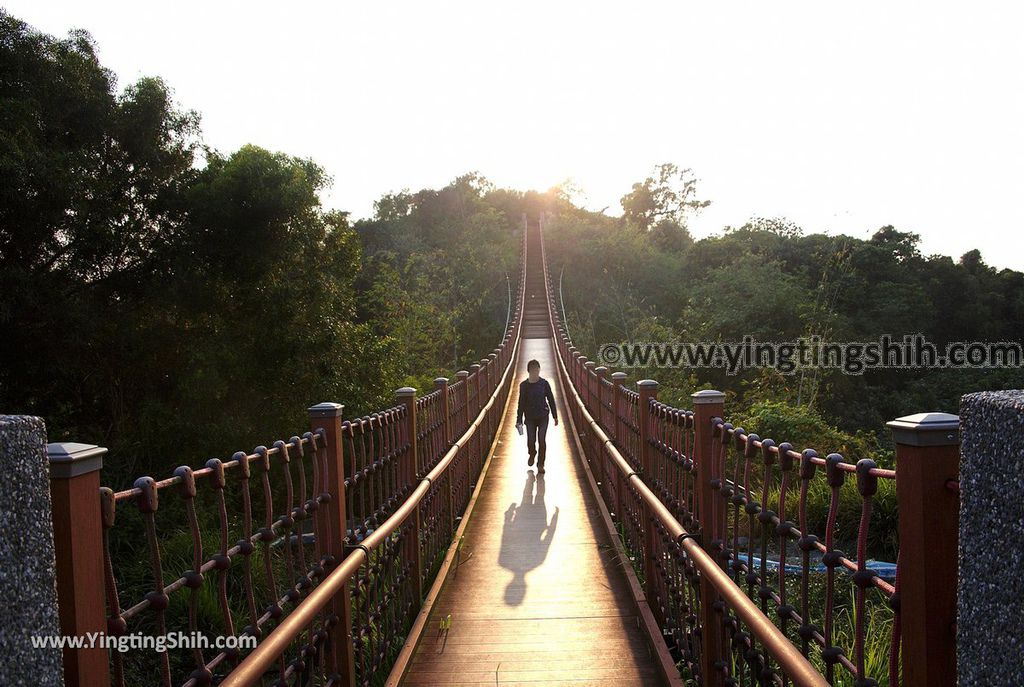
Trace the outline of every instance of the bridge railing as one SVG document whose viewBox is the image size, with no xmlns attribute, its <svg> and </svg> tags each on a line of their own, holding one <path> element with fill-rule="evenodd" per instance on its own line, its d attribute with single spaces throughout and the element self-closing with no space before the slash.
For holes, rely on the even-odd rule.
<svg viewBox="0 0 1024 687">
<path fill-rule="evenodd" d="M 398 389 L 394 407 L 345 421 L 341 404 L 322 403 L 309 408 L 311 431 L 223 459 L 212 459 L 199 469 L 181 465 L 168 479 L 139 478 L 129 490 L 100 489 L 99 463 L 91 460 L 65 470 L 54 491 L 54 531 L 75 550 L 58 559 L 58 584 L 63 635 L 103 632 L 126 649 L 131 635 L 226 637 L 232 646 L 154 651 L 149 646 L 132 651 L 96 647 L 65 650 L 65 685 L 131 685 L 143 681 L 162 685 L 257 684 L 268 678 L 281 685 L 368 685 L 386 677 L 465 509 L 498 425 L 514 371 L 522 318 L 526 248 L 524 235 L 517 301 L 500 345 L 453 382 L 438 377 L 434 390 L 418 399 L 414 388 Z M 238 642 L 248 636 L 258 642 L 251 654 Z M 104 451 L 78 451 L 82 458 Z"/>
<path fill-rule="evenodd" d="M 931 413 L 890 422 L 897 449 L 895 470 L 882 469 L 869 459 L 850 464 L 839 454 L 802 449 L 761 437 L 725 421 L 724 394 L 712 390 L 694 394 L 692 411 L 657 401 L 658 383 L 642 379 L 634 392 L 623 385 L 627 375 L 596 366 L 573 347 L 560 320 L 552 282 L 548 279 L 549 314 L 570 409 L 604 500 L 638 569 L 648 600 L 684 674 L 704 685 L 744 684 L 847 685 L 953 685 L 956 679 L 955 640 L 958 515 L 958 425 L 956 416 Z M 872 527 L 872 514 L 879 506 L 891 509 L 898 502 L 899 565 L 877 564 L 869 559 L 869 547 L 882 534 Z M 809 513 L 810 496 L 828 503 L 824 519 Z M 848 542 L 855 548 L 849 555 L 839 548 Z M 879 487 L 890 497 L 895 496 L 879 503 Z"/>
</svg>

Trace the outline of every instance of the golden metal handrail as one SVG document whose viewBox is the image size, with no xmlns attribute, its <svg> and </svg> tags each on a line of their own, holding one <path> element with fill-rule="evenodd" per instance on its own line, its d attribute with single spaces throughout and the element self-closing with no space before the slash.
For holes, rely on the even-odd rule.
<svg viewBox="0 0 1024 687">
<path fill-rule="evenodd" d="M 568 390 L 568 401 L 574 403 L 585 422 L 601 446 L 647 507 L 649 513 L 659 522 L 690 558 L 701 576 L 702 583 L 706 579 L 777 662 L 796 687 L 829 687 L 824 677 L 783 633 L 732 580 L 691 536 L 629 464 L 597 422 L 590 414 L 574 385 L 558 344 L 554 346 L 561 376 L 567 383 L 562 386 Z M 549 321 L 553 336 L 559 335 L 553 317 L 550 284 L 547 278 L 547 262 L 542 239 L 541 252 L 544 269 Z"/>
<path fill-rule="evenodd" d="M 500 382 L 465 432 L 449 449 L 433 469 L 421 479 L 408 498 L 377 528 L 364 539 L 294 610 L 220 683 L 222 687 L 248 687 L 259 682 L 266 671 L 275 665 L 278 658 L 296 638 L 348 583 L 363 564 L 369 560 L 369 554 L 399 529 L 428 493 L 431 483 L 438 480 L 449 467 L 459 453 L 474 436 L 487 414 L 496 403 L 515 371 L 520 346 L 523 309 L 520 305 L 512 351 Z"/>
</svg>

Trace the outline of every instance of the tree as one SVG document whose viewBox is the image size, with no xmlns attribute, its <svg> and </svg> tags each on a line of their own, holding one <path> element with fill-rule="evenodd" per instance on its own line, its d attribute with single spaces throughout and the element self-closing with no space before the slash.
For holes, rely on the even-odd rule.
<svg viewBox="0 0 1024 687">
<path fill-rule="evenodd" d="M 642 182 L 634 183 L 631 192 L 621 198 L 625 222 L 647 232 L 658 220 L 670 220 L 681 228 L 685 228 L 687 215 L 708 206 L 710 202 L 696 199 L 696 181 L 690 169 L 679 169 L 675 164 L 665 163 L 656 167 L 653 175 L 648 177 Z"/>
<path fill-rule="evenodd" d="M 985 263 L 980 251 L 976 248 L 962 255 L 959 260 L 959 265 L 963 266 L 966 270 L 972 274 L 977 275 L 985 272 L 991 270 Z"/>
<path fill-rule="evenodd" d="M 376 332 L 392 332 L 407 374 L 413 377 L 429 370 L 449 372 L 473 363 L 490 352 L 503 329 L 508 311 L 508 273 L 514 286 L 519 243 L 512 232 L 520 227 L 522 214 L 530 203 L 525 194 L 496 188 L 479 174 L 471 173 L 459 177 L 443 188 L 388 194 L 378 204 L 375 219 L 357 222 L 355 228 L 363 240 L 365 251 L 358 310 L 360 319 L 369 322 Z"/>
<path fill-rule="evenodd" d="M 678 253 L 689 247 L 694 242 L 689 230 L 670 219 L 664 219 L 659 221 L 650 229 L 649 236 L 654 245 L 663 251 L 671 253 Z"/>
<path fill-rule="evenodd" d="M 879 229 L 872 237 L 869 242 L 872 246 L 877 246 L 890 254 L 897 262 L 901 262 L 920 257 L 918 246 L 920 242 L 920 235 L 915 233 L 898 231 L 891 224 Z"/>
<path fill-rule="evenodd" d="M 44 412 L 55 439 L 64 428 L 79 438 L 101 440 L 118 424 L 109 410 L 127 406 L 123 391 L 103 375 L 116 367 L 132 331 L 121 314 L 142 312 L 140 302 L 164 274 L 161 251 L 176 240 L 185 218 L 181 192 L 194 178 L 193 160 L 198 144 L 198 117 L 173 105 L 168 88 L 158 79 L 144 78 L 118 94 L 113 76 L 98 62 L 91 36 L 79 30 L 62 40 L 42 34 L 0 9 L 0 103 L 0 275 L 0 405 L 20 411 Z"/>
<path fill-rule="evenodd" d="M 42 34 L 0 10 L 0 96 L 5 106 L 0 123 L 0 269 L 35 276 L 52 272 L 82 283 L 125 276 L 145 262 L 181 221 L 175 194 L 190 177 L 198 139 L 198 116 L 174 108 L 166 85 L 158 79 L 144 78 L 117 95 L 113 75 L 99 64 L 90 35 L 78 30 L 62 41 Z M 119 286 L 131 288 L 134 278 L 121 279 Z"/>
<path fill-rule="evenodd" d="M 144 78 L 118 93 L 113 77 L 98 61 L 89 34 L 74 31 L 67 40 L 46 36 L 0 11 L 0 97 L 5 111 L 0 121 L 0 381 L 0 407 L 46 416 L 51 439 L 71 438 L 111 447 L 111 475 L 128 479 L 150 469 L 164 474 L 168 455 L 224 453 L 276 436 L 286 436 L 305 425 L 304 408 L 319 399 L 342 400 L 353 413 L 385 404 L 398 380 L 393 341 L 355 320 L 355 280 L 360 271 L 360 245 L 344 213 L 323 211 L 318 196 L 328 178 L 316 163 L 248 145 L 229 155 L 207 150 L 203 167 L 194 164 L 199 147 L 198 117 L 175 106 L 167 86 L 157 78 Z"/>
<path fill-rule="evenodd" d="M 753 231 L 762 231 L 772 233 L 785 238 L 795 238 L 803 235 L 803 229 L 790 220 L 783 218 L 774 218 L 756 217 L 751 219 L 746 226 Z"/>
</svg>

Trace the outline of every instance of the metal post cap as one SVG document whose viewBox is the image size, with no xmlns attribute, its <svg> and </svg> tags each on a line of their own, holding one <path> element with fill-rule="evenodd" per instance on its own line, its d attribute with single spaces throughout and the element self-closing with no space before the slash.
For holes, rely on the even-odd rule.
<svg viewBox="0 0 1024 687">
<path fill-rule="evenodd" d="M 415 388 L 406 386 L 398 389 L 394 392 L 396 396 L 402 398 L 411 396 L 415 396 L 417 391 Z"/>
<path fill-rule="evenodd" d="M 649 379 L 645 379 L 637 382 L 637 386 L 641 388 L 657 388 L 659 385 L 657 381 Z"/>
<path fill-rule="evenodd" d="M 898 418 L 886 424 L 891 429 L 895 443 L 912 446 L 932 446 L 955 445 L 960 444 L 959 429 L 959 419 L 957 415 L 941 412 L 931 412 L 927 413 L 919 413 Z"/>
<path fill-rule="evenodd" d="M 103 458 L 108 449 L 94 445 L 72 442 L 48 443 L 46 449 L 50 465 L 50 478 L 67 479 L 100 470 L 103 463 Z"/>
<path fill-rule="evenodd" d="M 330 402 L 324 402 L 315 405 L 309 408 L 308 411 L 311 417 L 336 417 L 342 415 L 344 406 L 341 404 Z"/>
<path fill-rule="evenodd" d="M 725 398 L 724 392 L 713 390 L 701 390 L 690 395 L 695 405 L 717 403 L 722 403 Z"/>
</svg>

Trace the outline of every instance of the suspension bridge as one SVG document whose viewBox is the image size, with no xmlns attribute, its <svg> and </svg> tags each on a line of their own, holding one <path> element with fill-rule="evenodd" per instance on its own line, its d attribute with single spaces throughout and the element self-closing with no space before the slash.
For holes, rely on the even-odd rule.
<svg viewBox="0 0 1024 687">
<path fill-rule="evenodd" d="M 51 446 L 51 484 L 61 633 L 68 636 L 182 632 L 254 638 L 255 648 L 197 647 L 146 655 L 89 647 L 63 649 L 65 685 L 292 685 L 846 685 L 954 685 L 959 478 L 957 417 L 928 413 L 891 422 L 897 447 L 896 469 L 761 437 L 729 422 L 723 393 L 694 393 L 690 409 L 659 402 L 656 381 L 635 382 L 588 359 L 572 345 L 556 306 L 543 243 L 543 218 L 523 221 L 522 265 L 507 331 L 491 354 L 426 391 L 398 389 L 393 406 L 360 418 L 345 419 L 343 405 L 327 402 L 309 408 L 310 427 L 271 445 L 179 469 L 166 478 L 139 477 L 131 488 L 118 491 L 103 487 L 102 448 L 70 444 Z M 546 473 L 527 465 L 525 447 L 514 426 L 518 384 L 535 358 L 555 391 L 561 424 L 549 427 Z M 900 547 L 896 580 L 869 567 L 866 549 L 878 484 L 898 480 Z M 866 608 L 874 603 L 890 611 L 883 666 L 868 660 Z M 145 580 L 124 581 L 118 541 L 134 536 L 150 570 Z M 835 536 L 843 490 L 855 490 L 855 538 L 843 543 Z M 807 516 L 808 493 L 821 487 L 830 494 L 826 529 L 814 532 Z M 187 561 L 166 556 L 164 536 L 177 531 L 189 540 Z M 844 600 L 853 600 L 847 631 L 838 630 Z"/>
</svg>

